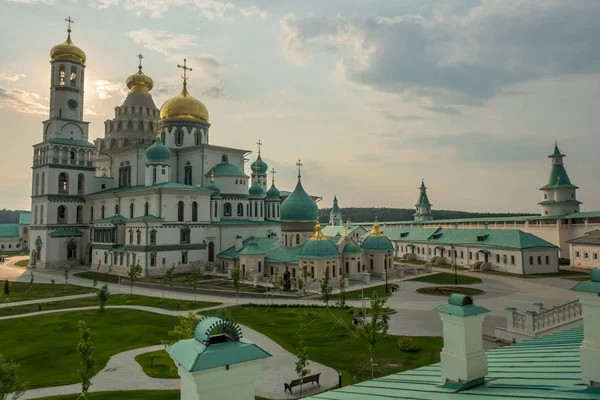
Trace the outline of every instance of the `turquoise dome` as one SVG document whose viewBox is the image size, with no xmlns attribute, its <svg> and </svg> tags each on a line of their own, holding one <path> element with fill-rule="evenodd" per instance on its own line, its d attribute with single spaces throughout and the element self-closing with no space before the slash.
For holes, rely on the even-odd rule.
<svg viewBox="0 0 600 400">
<path fill-rule="evenodd" d="M 265 192 L 263 188 L 258 181 L 259 180 L 254 180 L 254 184 L 250 187 L 249 192 L 250 197 L 255 197 L 264 198 L 265 196 Z"/>
<path fill-rule="evenodd" d="M 268 169 L 268 165 L 264 162 L 259 153 L 257 160 L 252 163 L 251 166 L 251 170 L 255 173 L 262 175 L 266 174 L 266 173 Z"/>
<path fill-rule="evenodd" d="M 371 252 L 393 252 L 393 246 L 390 240 L 385 236 L 378 236 L 370 235 L 364 239 L 361 246 L 364 251 Z"/>
<path fill-rule="evenodd" d="M 272 200 L 280 200 L 280 191 L 276 188 L 274 182 L 267 192 L 267 199 Z"/>
<path fill-rule="evenodd" d="M 212 190 L 214 191 L 211 197 L 216 197 L 220 195 L 220 189 L 212 179 L 207 186 L 206 185 L 205 189 Z"/>
<path fill-rule="evenodd" d="M 344 255 L 347 254 L 362 254 L 362 250 L 356 245 L 352 243 L 347 243 L 344 247 L 342 252 Z"/>
<path fill-rule="evenodd" d="M 205 176 L 209 176 L 213 171 L 215 176 L 234 176 L 247 177 L 247 175 L 238 167 L 232 164 L 226 163 L 220 163 L 216 165 L 212 170 L 205 174 Z"/>
<path fill-rule="evenodd" d="M 300 258 L 317 259 L 340 258 L 340 255 L 334 243 L 323 235 L 321 226 L 318 222 L 315 226 L 315 233 L 309 240 L 304 243 L 300 249 L 298 257 Z"/>
<path fill-rule="evenodd" d="M 318 208 L 315 202 L 304 190 L 300 181 L 299 181 L 291 195 L 286 198 L 281 205 L 280 212 L 282 222 L 283 221 L 298 222 L 312 222 L 316 220 L 318 216 Z"/>
<path fill-rule="evenodd" d="M 148 162 L 153 163 L 169 163 L 171 155 L 171 151 L 163 144 L 159 136 L 155 141 L 146 151 L 146 155 Z"/>
</svg>

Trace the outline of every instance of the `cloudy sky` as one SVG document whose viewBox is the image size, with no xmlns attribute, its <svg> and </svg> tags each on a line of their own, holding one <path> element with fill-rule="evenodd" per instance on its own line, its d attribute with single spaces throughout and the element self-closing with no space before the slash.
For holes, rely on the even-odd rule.
<svg viewBox="0 0 600 400">
<path fill-rule="evenodd" d="M 579 194 L 584 210 L 600 210 L 600 189 L 594 171 L 600 170 L 600 22 L 600 0 L 451 1 L 393 0 L 0 0 L 0 122 L 4 153 L 0 160 L 0 208 L 29 209 L 32 145 L 42 139 L 41 121 L 48 116 L 49 48 L 65 39 L 65 16 L 74 18 L 73 41 L 87 52 L 85 119 L 91 122 L 91 140 L 103 134 L 103 122 L 124 99 L 126 77 L 136 71 L 138 52 L 144 55 L 144 71 L 155 79 L 154 99 L 158 106 L 179 90 L 180 80 L 176 64 L 186 57 L 191 68 L 189 90 L 207 105 L 211 118 L 211 143 L 253 149 L 258 138 L 264 143 L 263 156 L 276 170 L 279 189 L 291 189 L 295 183 L 294 165 L 299 157 L 304 165 L 304 184 L 309 192 L 323 196 L 322 208 L 337 194 L 342 206 L 413 207 L 421 178 L 425 178 L 433 208 L 497 212 L 538 212 L 539 188 L 546 183 L 554 140 L 558 140 L 572 181 L 581 187 Z"/>
</svg>

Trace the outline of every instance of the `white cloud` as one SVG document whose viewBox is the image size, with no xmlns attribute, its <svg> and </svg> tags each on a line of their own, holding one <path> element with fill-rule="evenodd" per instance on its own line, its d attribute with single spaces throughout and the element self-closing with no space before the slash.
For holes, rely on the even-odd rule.
<svg viewBox="0 0 600 400">
<path fill-rule="evenodd" d="M 103 100 L 112 98 L 114 95 L 118 95 L 123 96 L 127 94 L 127 90 L 125 85 L 107 80 L 96 80 L 95 83 L 95 87 L 93 91 L 97 94 L 99 98 Z"/>
<path fill-rule="evenodd" d="M 21 79 L 21 78 L 25 78 L 27 76 L 25 74 L 7 73 L 0 72 L 0 81 L 4 81 L 15 82 Z"/>
<path fill-rule="evenodd" d="M 128 36 L 133 39 L 136 44 L 140 44 L 149 49 L 169 56 L 169 50 L 180 50 L 192 46 L 197 46 L 194 42 L 196 36 L 189 34 L 171 34 L 164 30 L 154 31 L 147 29 L 142 29 L 140 30 L 128 32 Z"/>
<path fill-rule="evenodd" d="M 56 0 L 7 0 L 10 2 L 17 3 L 30 4 L 37 3 L 41 3 L 49 5 L 54 5 L 56 2 Z"/>
<path fill-rule="evenodd" d="M 46 99 L 35 93 L 28 92 L 21 89 L 7 89 L 0 86 L 0 108 L 9 108 L 21 113 L 41 115 L 48 115 L 49 108 L 47 104 L 45 104 Z"/>
<path fill-rule="evenodd" d="M 245 17 L 255 17 L 263 21 L 266 20 L 267 16 L 267 12 L 264 10 L 259 9 L 256 5 L 251 5 L 251 6 L 244 8 L 242 8 L 239 10 L 241 14 Z"/>
<path fill-rule="evenodd" d="M 227 18 L 227 11 L 235 9 L 235 5 L 229 2 L 214 0 L 90 0 L 90 5 L 95 8 L 101 9 L 121 5 L 128 11 L 132 11 L 138 15 L 148 12 L 152 18 L 158 18 L 172 7 L 178 6 L 189 5 L 193 6 L 203 17 L 211 19 L 222 19 Z"/>
</svg>

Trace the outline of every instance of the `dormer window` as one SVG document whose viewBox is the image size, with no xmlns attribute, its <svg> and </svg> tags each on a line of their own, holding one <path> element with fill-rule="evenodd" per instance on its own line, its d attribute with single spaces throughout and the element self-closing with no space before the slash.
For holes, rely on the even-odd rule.
<svg viewBox="0 0 600 400">
<path fill-rule="evenodd" d="M 431 237 L 434 239 L 439 239 L 441 236 L 441 234 L 435 234 Z"/>
<path fill-rule="evenodd" d="M 477 237 L 477 241 L 479 242 L 483 242 L 487 237 L 487 235 L 478 235 Z"/>
<path fill-rule="evenodd" d="M 403 238 L 407 236 L 408 236 L 408 232 L 402 232 L 401 234 L 400 232 L 400 237 Z"/>
<path fill-rule="evenodd" d="M 228 156 L 225 154 L 223 154 L 222 157 L 221 162 L 224 163 L 228 163 Z"/>
</svg>

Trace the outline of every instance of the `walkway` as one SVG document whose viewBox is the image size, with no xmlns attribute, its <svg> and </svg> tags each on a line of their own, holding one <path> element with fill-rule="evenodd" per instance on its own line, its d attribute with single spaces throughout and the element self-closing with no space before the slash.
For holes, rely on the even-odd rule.
<svg viewBox="0 0 600 400">
<path fill-rule="evenodd" d="M 116 354 L 110 358 L 106 366 L 93 378 L 90 392 L 97 392 L 121 390 L 175 390 L 180 388 L 180 379 L 163 379 L 151 378 L 146 375 L 140 365 L 135 361 L 135 357 L 140 354 L 164 349 L 163 345 L 157 345 L 128 351 Z M 267 361 L 255 384 L 255 394 L 260 397 L 272 399 L 294 399 L 299 397 L 300 391 L 297 387 L 293 395 L 283 392 L 283 383 L 296 378 L 295 367 L 296 356 L 290 353 L 266 336 L 250 328 L 240 325 L 244 336 L 272 355 Z M 335 387 L 338 383 L 338 374 L 335 370 L 310 360 L 311 373 L 321 373 L 320 381 L 321 387 L 311 384 L 304 388 L 303 396 L 312 395 Z M 21 399 L 32 399 L 50 396 L 80 393 L 80 384 L 78 384 L 28 390 Z M 187 314 L 187 311 L 173 311 L 149 307 L 137 306 L 107 306 L 107 308 L 123 308 L 141 310 L 160 314 L 173 316 Z M 82 307 L 64 310 L 51 310 L 28 314 L 1 317 L 0 320 L 7 319 L 21 318 L 43 314 L 70 311 L 79 311 L 93 309 L 98 307 Z M 216 306 L 204 310 L 222 307 Z"/>
</svg>

